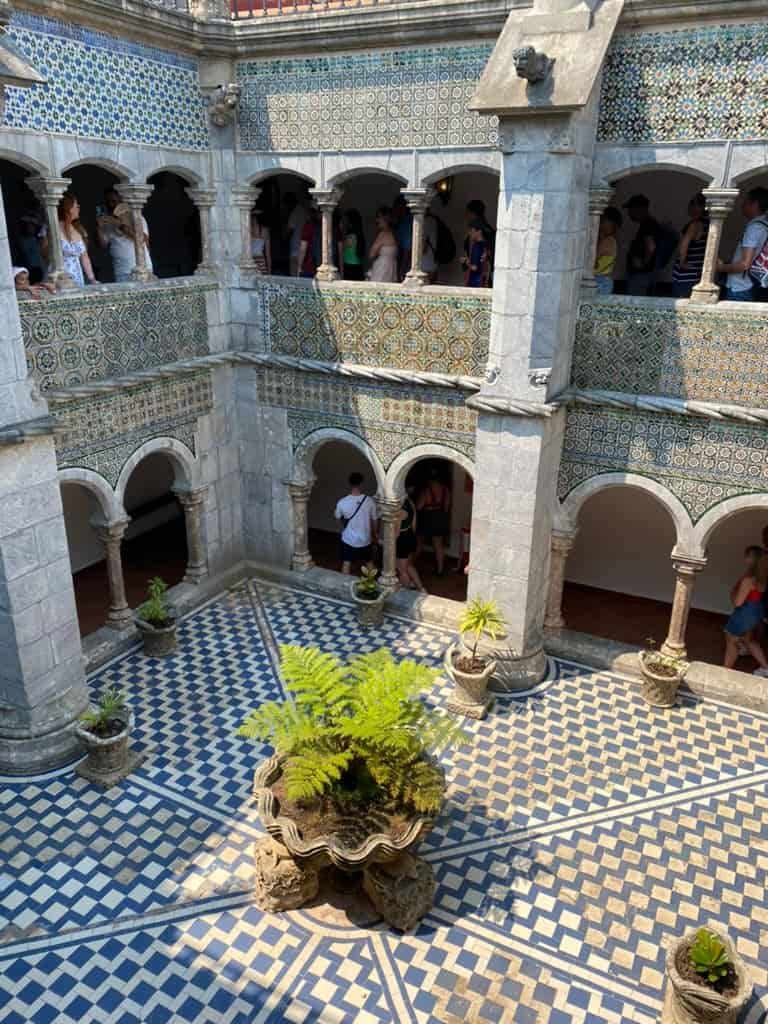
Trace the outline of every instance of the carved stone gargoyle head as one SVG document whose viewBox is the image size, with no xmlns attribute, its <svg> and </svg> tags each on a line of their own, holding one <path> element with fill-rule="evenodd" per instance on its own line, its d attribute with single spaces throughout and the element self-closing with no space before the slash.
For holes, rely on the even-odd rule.
<svg viewBox="0 0 768 1024">
<path fill-rule="evenodd" d="M 218 127 L 223 127 L 233 122 L 242 94 L 242 87 L 234 82 L 226 85 L 220 85 L 212 97 L 210 107 L 210 118 L 212 123 Z"/>
<path fill-rule="evenodd" d="M 546 79 L 551 71 L 554 61 L 542 53 L 537 52 L 533 46 L 527 45 L 515 49 L 512 54 L 517 75 L 531 83 L 537 83 Z"/>
</svg>

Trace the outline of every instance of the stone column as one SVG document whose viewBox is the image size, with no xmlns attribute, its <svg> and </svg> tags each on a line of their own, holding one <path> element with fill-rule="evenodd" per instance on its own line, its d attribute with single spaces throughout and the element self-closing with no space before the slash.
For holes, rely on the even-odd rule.
<svg viewBox="0 0 768 1024">
<path fill-rule="evenodd" d="M 131 273 L 132 280 L 143 282 L 148 282 L 156 279 L 154 274 L 147 268 L 146 253 L 146 247 L 144 241 L 143 209 L 154 190 L 154 186 L 145 184 L 128 184 L 120 183 L 115 186 L 119 194 L 129 206 L 132 214 L 134 233 L 134 243 L 136 264 Z"/>
<path fill-rule="evenodd" d="M 109 608 L 105 623 L 107 627 L 120 631 L 131 627 L 133 620 L 133 613 L 127 601 L 125 589 L 121 552 L 122 542 L 129 520 L 125 519 L 111 523 L 93 523 L 94 529 L 105 548 L 109 590 Z"/>
<path fill-rule="evenodd" d="M 669 628 L 667 637 L 660 649 L 662 654 L 681 658 L 687 657 L 685 638 L 696 576 L 706 566 L 706 559 L 700 559 L 673 555 L 672 562 L 676 577 L 674 596 Z"/>
<path fill-rule="evenodd" d="M 200 219 L 201 245 L 201 261 L 196 270 L 196 275 L 210 275 L 216 273 L 216 266 L 211 255 L 211 238 L 210 211 L 216 201 L 217 193 L 215 189 L 209 189 L 192 187 L 185 189 L 187 195 L 195 204 L 198 210 Z"/>
<path fill-rule="evenodd" d="M 209 575 L 202 529 L 202 514 L 205 498 L 207 494 L 207 486 L 195 489 L 187 490 L 173 490 L 184 511 L 188 552 L 188 560 L 183 582 L 197 584 Z"/>
<path fill-rule="evenodd" d="M 71 180 L 66 178 L 32 176 L 27 179 L 27 184 L 45 208 L 47 224 L 49 249 L 49 270 L 46 278 L 60 290 L 75 288 L 75 283 L 71 276 L 64 270 L 64 266 L 58 215 L 58 205 L 60 200 L 71 185 Z"/>
<path fill-rule="evenodd" d="M 590 188 L 588 195 L 588 203 L 589 219 L 584 271 L 582 277 L 581 287 L 594 294 L 596 287 L 594 268 L 598 239 L 600 220 L 606 208 L 610 205 L 615 191 L 611 188 Z"/>
<path fill-rule="evenodd" d="M 322 261 L 315 274 L 317 280 L 327 282 L 338 280 L 340 275 L 334 259 L 333 248 L 334 241 L 333 232 L 333 214 L 343 194 L 339 189 L 323 190 L 311 189 L 309 191 L 321 213 L 322 223 Z"/>
<path fill-rule="evenodd" d="M 245 271 L 256 272 L 256 265 L 251 252 L 251 213 L 261 193 L 259 188 L 252 186 L 233 186 L 232 191 L 232 198 L 233 204 L 240 212 L 241 250 L 239 265 L 241 270 Z"/>
<path fill-rule="evenodd" d="M 720 288 L 715 281 L 717 261 L 724 222 L 732 210 L 740 194 L 738 189 L 704 189 L 703 194 L 706 200 L 708 213 L 710 221 L 701 278 L 699 282 L 692 290 L 691 299 L 699 303 L 714 304 L 719 300 Z"/>
<path fill-rule="evenodd" d="M 563 629 L 566 624 L 562 614 L 562 598 L 567 560 L 576 538 L 576 532 L 569 533 L 553 530 L 551 538 L 550 551 L 550 569 L 549 584 L 544 623 L 544 627 L 550 629 Z"/>
<path fill-rule="evenodd" d="M 290 483 L 288 487 L 293 509 L 294 550 L 291 562 L 291 568 L 296 571 L 304 572 L 312 568 L 314 564 L 308 546 L 308 504 L 314 481 L 307 483 Z"/>
<path fill-rule="evenodd" d="M 380 580 L 382 586 L 393 589 L 398 585 L 398 579 L 396 565 L 396 546 L 400 528 L 400 514 L 402 507 L 402 502 L 379 498 L 377 503 L 382 524 L 382 570 Z"/>
<path fill-rule="evenodd" d="M 419 287 L 428 282 L 428 274 L 422 270 L 422 259 L 423 253 L 425 216 L 434 195 L 434 190 L 429 188 L 407 190 L 402 193 L 412 214 L 413 219 L 412 226 L 411 266 L 404 278 L 404 283 L 412 287 Z"/>
</svg>

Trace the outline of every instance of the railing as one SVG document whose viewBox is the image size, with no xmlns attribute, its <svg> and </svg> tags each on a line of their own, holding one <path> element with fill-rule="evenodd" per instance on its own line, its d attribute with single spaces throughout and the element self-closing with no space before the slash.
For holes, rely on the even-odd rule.
<svg viewBox="0 0 768 1024">
<path fill-rule="evenodd" d="M 403 0 L 231 0 L 231 10 L 233 19 L 245 19 L 290 14 L 323 13 L 331 11 L 353 9 L 357 10 L 391 6 Z"/>
</svg>

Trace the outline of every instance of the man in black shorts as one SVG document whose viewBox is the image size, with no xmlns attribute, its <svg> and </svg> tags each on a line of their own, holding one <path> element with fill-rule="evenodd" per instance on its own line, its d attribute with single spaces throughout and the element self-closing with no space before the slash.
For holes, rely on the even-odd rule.
<svg viewBox="0 0 768 1024">
<path fill-rule="evenodd" d="M 369 568 L 374 568 L 372 557 L 372 547 L 377 541 L 377 511 L 375 503 L 371 497 L 363 493 L 362 488 L 364 477 L 359 473 L 352 473 L 349 478 L 350 493 L 338 501 L 333 515 L 343 523 L 340 545 L 340 554 L 343 574 L 350 574 L 353 561 L 367 563 Z"/>
</svg>

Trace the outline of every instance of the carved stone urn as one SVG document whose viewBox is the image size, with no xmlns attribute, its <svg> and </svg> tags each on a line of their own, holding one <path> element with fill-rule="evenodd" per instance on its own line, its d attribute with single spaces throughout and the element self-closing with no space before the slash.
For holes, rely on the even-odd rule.
<svg viewBox="0 0 768 1024">
<path fill-rule="evenodd" d="M 673 942 L 668 952 L 666 963 L 667 986 L 660 1024 L 736 1024 L 753 990 L 753 983 L 742 960 L 728 937 L 716 928 L 709 928 L 727 948 L 732 968 L 732 977 L 730 985 L 722 994 L 699 980 L 687 976 L 684 965 L 690 949 L 696 940 L 698 928 Z"/>
</svg>

